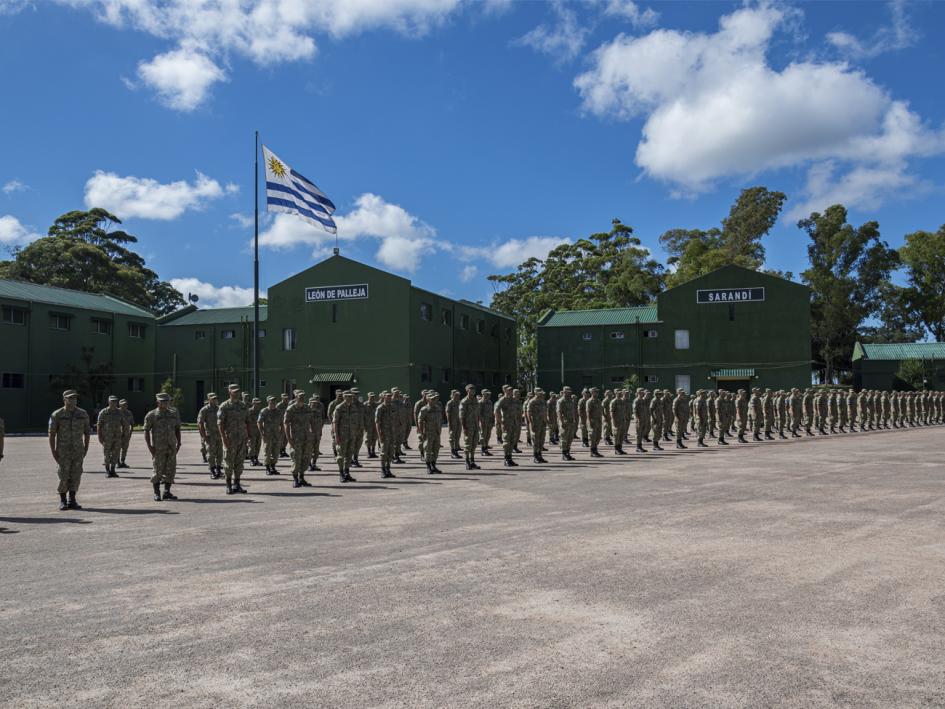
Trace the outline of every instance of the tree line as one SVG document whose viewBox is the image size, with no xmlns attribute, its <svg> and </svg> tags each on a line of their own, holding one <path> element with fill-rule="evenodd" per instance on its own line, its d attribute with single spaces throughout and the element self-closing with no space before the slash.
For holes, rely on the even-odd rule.
<svg viewBox="0 0 945 709">
<path fill-rule="evenodd" d="M 667 255 L 665 265 L 653 257 L 628 225 L 614 218 L 610 230 L 555 247 L 545 259 L 529 258 L 511 273 L 488 276 L 496 288 L 490 307 L 515 318 L 519 327 L 518 369 L 526 382 L 537 366 L 536 337 L 538 319 L 549 309 L 566 310 L 641 306 L 653 301 L 657 293 L 727 265 L 736 265 L 798 281 L 811 288 L 811 358 L 825 383 L 847 378 L 852 368 L 851 356 L 855 342 L 913 342 L 927 337 L 945 341 L 945 224 L 935 232 L 919 231 L 906 235 L 903 246 L 894 250 L 881 237 L 878 221 L 869 221 L 856 227 L 848 222 L 848 209 L 837 203 L 796 223 L 807 236 L 808 267 L 798 275 L 766 268 L 763 240 L 778 220 L 787 196 L 758 185 L 742 191 L 719 226 L 706 229 L 669 229 L 658 238 Z M 904 275 L 904 286 L 892 282 L 896 274 Z"/>
</svg>

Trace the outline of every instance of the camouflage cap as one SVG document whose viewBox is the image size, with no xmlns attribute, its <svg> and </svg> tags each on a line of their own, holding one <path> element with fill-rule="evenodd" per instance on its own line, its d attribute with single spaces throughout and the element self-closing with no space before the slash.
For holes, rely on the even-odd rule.
<svg viewBox="0 0 945 709">
<path fill-rule="evenodd" d="M 119 401 L 119 405 L 123 404 L 127 404 L 128 403 L 126 399 L 120 399 Z"/>
<path fill-rule="evenodd" d="M 300 389 L 296 389 L 292 391 L 294 396 L 305 395 L 305 391 Z"/>
<path fill-rule="evenodd" d="M 77 396 L 80 394 L 74 389 L 66 389 L 62 394 L 62 399 L 70 399 L 75 396 Z"/>
<path fill-rule="evenodd" d="M 356 387 L 352 387 L 349 391 L 353 394 L 359 394 L 360 392 L 358 388 Z"/>
<path fill-rule="evenodd" d="M 118 402 L 118 397 L 114 395 L 110 395 L 108 398 L 108 400 L 109 402 L 114 401 Z"/>
<path fill-rule="evenodd" d="M 207 394 L 207 399 L 209 400 L 218 398 L 216 393 L 210 392 L 212 393 Z"/>
<path fill-rule="evenodd" d="M 465 388 L 467 391 L 471 389 L 474 390 L 476 389 L 475 385 L 471 384 L 467 384 Z"/>
<path fill-rule="evenodd" d="M 343 396 L 348 397 L 353 397 L 355 393 L 350 390 L 346 390 L 343 392 Z"/>
<path fill-rule="evenodd" d="M 434 399 L 439 398 L 439 395 L 437 391 L 430 391 L 427 395 L 429 398 Z"/>
<path fill-rule="evenodd" d="M 278 398 L 277 397 L 273 395 L 270 395 L 266 397 L 267 402 L 271 402 L 276 400 Z"/>
<path fill-rule="evenodd" d="M 253 397 L 252 402 L 255 403 L 261 403 L 261 399 L 258 397 Z"/>
<path fill-rule="evenodd" d="M 372 391 L 370 392 L 368 392 L 367 395 L 369 397 L 376 396 L 376 393 Z"/>
<path fill-rule="evenodd" d="M 170 401 L 170 395 L 166 393 L 162 392 L 156 395 L 156 400 L 159 401 Z"/>
<path fill-rule="evenodd" d="M 484 389 L 480 391 L 483 394 L 491 394 L 491 391 L 488 389 Z"/>
<path fill-rule="evenodd" d="M 241 389 L 239 385 L 234 383 L 235 384 L 230 384 L 228 387 L 228 391 L 232 392 L 235 391 L 240 391 Z"/>
</svg>

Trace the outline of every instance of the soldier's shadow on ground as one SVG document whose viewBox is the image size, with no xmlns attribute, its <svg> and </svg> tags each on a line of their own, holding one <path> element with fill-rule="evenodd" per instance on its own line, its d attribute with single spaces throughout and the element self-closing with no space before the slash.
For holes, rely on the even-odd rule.
<svg viewBox="0 0 945 709">
<path fill-rule="evenodd" d="M 251 494 L 264 496 L 285 497 L 341 497 L 341 495 L 323 492 L 259 492 Z"/>
<path fill-rule="evenodd" d="M 0 522 L 4 522 L 18 524 L 54 524 L 58 523 L 75 524 L 92 524 L 91 520 L 71 517 L 0 517 Z"/>
<path fill-rule="evenodd" d="M 109 508 L 98 508 L 83 506 L 83 510 L 87 512 L 105 514 L 136 515 L 149 515 L 156 514 L 160 515 L 173 514 L 179 514 L 179 512 L 166 509 L 131 509 Z"/>
<path fill-rule="evenodd" d="M 235 498 L 229 497 L 224 499 L 220 498 L 202 498 L 186 499 L 182 498 L 176 501 L 180 503 L 201 504 L 236 504 L 241 503 L 258 504 L 262 504 L 261 501 L 251 499 Z M 254 493 L 257 494 L 265 494 L 263 493 Z"/>
<path fill-rule="evenodd" d="M 0 527 L 0 534 L 15 534 L 19 533 L 19 531 Z"/>
</svg>

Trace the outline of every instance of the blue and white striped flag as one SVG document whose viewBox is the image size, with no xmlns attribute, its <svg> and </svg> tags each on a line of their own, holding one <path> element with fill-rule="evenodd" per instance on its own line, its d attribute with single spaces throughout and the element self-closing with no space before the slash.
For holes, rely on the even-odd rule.
<svg viewBox="0 0 945 709">
<path fill-rule="evenodd" d="M 290 167 L 267 148 L 262 146 L 265 166 L 267 211 L 295 214 L 304 220 L 333 234 L 337 232 L 335 223 L 331 216 L 335 211 L 335 206 L 327 196 L 313 183 Z"/>
</svg>

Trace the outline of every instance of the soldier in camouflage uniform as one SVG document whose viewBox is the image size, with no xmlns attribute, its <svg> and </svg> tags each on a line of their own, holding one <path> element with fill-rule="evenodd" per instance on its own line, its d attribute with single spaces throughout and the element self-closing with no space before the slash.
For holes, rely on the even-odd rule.
<svg viewBox="0 0 945 709">
<path fill-rule="evenodd" d="M 799 388 L 793 388 L 789 400 L 789 410 L 791 421 L 791 437 L 796 438 L 802 437 L 799 432 L 803 422 L 803 399 Z"/>
<path fill-rule="evenodd" d="M 51 453 L 58 466 L 60 510 L 73 509 L 78 510 L 82 507 L 77 502 L 76 495 L 81 481 L 83 461 L 87 453 L 91 434 L 90 420 L 87 412 L 77 406 L 77 391 L 68 390 L 63 393 L 64 406 L 54 411 L 49 418 L 48 435 Z"/>
<path fill-rule="evenodd" d="M 200 451 L 203 463 L 208 464 L 208 448 L 206 438 L 200 433 Z M 198 434 L 199 432 L 199 418 L 200 412 L 208 403 L 208 399 L 206 396 L 204 399 L 203 405 L 199 411 L 198 409 Z"/>
<path fill-rule="evenodd" d="M 350 465 L 360 469 L 362 466 L 359 460 L 359 453 L 364 441 L 366 434 L 365 425 L 366 415 L 364 404 L 361 400 L 359 389 L 353 386 L 350 391 L 353 393 L 352 401 L 352 405 L 357 413 L 355 420 L 356 429 L 355 440 L 353 444 L 353 452 Z"/>
<path fill-rule="evenodd" d="M 514 407 L 514 420 L 512 434 L 513 445 L 512 449 L 513 453 L 522 453 L 518 446 L 521 439 L 521 433 L 524 422 L 524 408 L 520 390 L 518 389 L 512 389 L 512 400 Z"/>
<path fill-rule="evenodd" d="M 533 450 L 533 461 L 537 463 L 547 463 L 542 454 L 547 426 L 548 410 L 548 405 L 544 397 L 543 389 L 535 388 L 533 396 L 525 409 L 526 423 L 530 431 Z"/>
<path fill-rule="evenodd" d="M 117 478 L 116 466 L 120 463 L 121 446 L 126 426 L 125 419 L 118 407 L 118 398 L 113 395 L 108 397 L 108 405 L 100 411 L 97 420 L 97 433 L 98 439 L 103 448 L 105 470 L 107 477 Z"/>
<path fill-rule="evenodd" d="M 314 439 L 314 434 L 312 430 L 312 415 L 311 410 L 305 401 L 305 392 L 301 390 L 294 390 L 294 400 L 288 406 L 283 417 L 283 427 L 285 431 L 288 445 L 291 449 L 291 454 L 293 465 L 292 475 L 294 488 L 306 487 L 310 486 L 304 475 L 312 459 L 312 447 Z"/>
<path fill-rule="evenodd" d="M 181 421 L 178 411 L 170 406 L 170 396 L 166 393 L 156 394 L 157 407 L 144 417 L 144 429 L 145 443 L 152 457 L 153 473 L 151 480 L 153 488 L 153 499 L 157 501 L 178 499 L 170 491 L 175 478 L 177 454 L 181 446 Z M 160 489 L 162 482 L 164 486 L 163 496 Z"/>
<path fill-rule="evenodd" d="M 589 447 L 589 433 L 586 406 L 591 394 L 589 390 L 585 388 L 582 391 L 580 399 L 578 401 L 578 415 L 580 426 L 580 432 L 582 447 Z"/>
<path fill-rule="evenodd" d="M 492 399 L 492 392 L 487 389 L 483 389 L 482 394 L 479 398 L 479 420 L 480 442 L 482 445 L 482 454 L 491 456 L 492 452 L 489 449 L 489 441 L 492 436 L 492 430 L 495 426 L 495 403 Z"/>
<path fill-rule="evenodd" d="M 752 394 L 749 402 L 750 412 L 752 419 L 753 441 L 762 441 L 761 434 L 762 428 L 764 424 L 764 406 L 760 389 L 756 387 L 752 389 Z"/>
<path fill-rule="evenodd" d="M 283 432 L 283 423 L 284 415 L 277 406 L 278 399 L 270 394 L 267 398 L 267 406 L 260 411 L 256 419 L 255 424 L 263 443 L 264 459 L 267 475 L 278 475 L 277 465 Z"/>
<path fill-rule="evenodd" d="M 261 447 L 261 436 L 258 428 L 255 424 L 263 407 L 263 403 L 258 397 L 254 397 L 249 408 L 249 419 L 250 423 L 249 430 L 248 457 L 252 465 L 256 466 L 261 465 L 259 459 L 259 455 Z"/>
<path fill-rule="evenodd" d="M 613 426 L 610 411 L 610 404 L 615 397 L 612 390 L 606 389 L 602 400 L 601 401 L 602 407 L 603 429 L 603 439 L 606 444 L 613 445 Z"/>
<path fill-rule="evenodd" d="M 677 391 L 677 395 L 673 401 L 674 424 L 676 432 L 676 448 L 687 448 L 682 442 L 685 437 L 685 432 L 688 426 L 689 406 L 689 398 L 684 389 L 680 388 Z"/>
<path fill-rule="evenodd" d="M 817 414 L 817 427 L 821 435 L 827 435 L 826 427 L 829 422 L 829 404 L 827 400 L 826 392 L 820 390 L 815 395 L 815 410 Z"/>
<path fill-rule="evenodd" d="M 624 390 L 618 389 L 608 404 L 609 410 L 609 417 L 611 421 L 614 446 L 614 451 L 616 455 L 624 455 L 627 453 L 623 449 L 625 422 L 627 411 L 627 402 L 624 396 Z"/>
<path fill-rule="evenodd" d="M 748 425 L 750 405 L 748 397 L 747 391 L 743 389 L 739 389 L 735 403 L 735 410 L 737 422 L 737 440 L 741 443 L 748 443 L 745 437 Z"/>
<path fill-rule="evenodd" d="M 418 439 L 422 442 L 422 450 L 425 464 L 429 474 L 437 474 L 441 473 L 436 464 L 441 444 L 442 412 L 438 404 L 438 392 L 429 390 L 426 395 L 426 403 L 420 409 L 417 416 Z"/>
<path fill-rule="evenodd" d="M 774 425 L 775 408 L 773 392 L 769 389 L 765 389 L 761 399 L 763 413 L 764 427 L 764 438 L 768 440 L 773 440 L 772 430 Z"/>
<path fill-rule="evenodd" d="M 389 468 L 394 456 L 396 447 L 395 438 L 395 422 L 396 412 L 393 406 L 391 393 L 383 390 L 380 395 L 380 402 L 375 411 L 375 428 L 380 449 L 380 460 L 382 477 L 395 477 Z"/>
<path fill-rule="evenodd" d="M 454 389 L 450 393 L 450 398 L 445 407 L 450 447 L 451 458 L 456 459 L 460 458 L 459 452 L 460 438 L 462 428 L 459 414 L 460 396 L 460 392 Z"/>
<path fill-rule="evenodd" d="M 564 386 L 557 402 L 557 415 L 559 430 L 559 446 L 563 460 L 570 461 L 574 460 L 570 452 L 577 425 L 572 391 L 570 387 Z"/>
<path fill-rule="evenodd" d="M 602 403 L 599 397 L 599 388 L 593 387 L 590 391 L 590 397 L 585 405 L 586 416 L 589 438 L 591 457 L 604 457 L 598 450 L 599 444 L 602 438 L 603 410 Z"/>
<path fill-rule="evenodd" d="M 663 400 L 664 395 L 662 390 L 656 389 L 653 393 L 651 398 L 646 397 L 648 392 L 643 391 L 643 407 L 647 408 L 646 412 L 641 412 L 649 423 L 652 434 L 652 440 L 651 442 L 653 450 L 663 450 L 659 442 L 663 436 L 665 406 Z M 636 449 L 639 453 L 645 451 L 642 444 L 642 440 L 638 437 Z M 636 401 L 634 408 L 636 409 Z"/>
<path fill-rule="evenodd" d="M 336 407 L 342 403 L 344 390 L 340 388 L 335 391 L 335 399 L 334 399 L 328 403 L 326 415 L 329 425 L 331 435 L 332 449 L 332 457 L 337 457 L 333 419 L 334 421 L 334 411 Z"/>
<path fill-rule="evenodd" d="M 413 405 L 413 420 L 417 422 L 418 430 L 418 453 L 422 461 L 426 461 L 423 438 L 419 434 L 419 417 L 421 409 L 429 403 L 429 395 L 432 390 L 425 389 L 420 392 L 420 395 L 417 400 Z"/>
<path fill-rule="evenodd" d="M 466 397 L 461 400 L 458 407 L 458 415 L 464 439 L 466 470 L 478 470 L 481 468 L 475 462 L 474 456 L 479 442 L 479 424 L 480 406 L 475 393 L 475 386 L 471 384 L 466 384 Z"/>
<path fill-rule="evenodd" d="M 714 413 L 710 418 L 710 429 L 713 420 L 718 424 L 718 436 L 717 441 L 718 445 L 729 445 L 725 438 L 730 429 L 729 424 L 728 393 L 724 390 L 713 392 L 714 396 L 710 398 L 708 405 Z M 716 435 L 710 430 L 710 436 Z"/>
<path fill-rule="evenodd" d="M 514 432 L 517 421 L 516 402 L 513 396 L 503 396 L 497 403 L 494 410 L 496 420 L 497 428 L 501 428 L 503 435 L 503 441 L 504 465 L 507 467 L 515 467 L 518 465 L 512 458 L 515 443 Z"/>
<path fill-rule="evenodd" d="M 413 410 L 411 402 L 408 395 L 404 394 L 402 411 L 403 423 L 403 439 L 402 443 L 404 450 L 410 450 L 409 441 L 409 436 L 413 426 Z"/>
<path fill-rule="evenodd" d="M 120 410 L 122 414 L 125 425 L 124 433 L 121 441 L 120 460 L 116 467 L 121 468 L 128 468 L 126 461 L 127 454 L 129 449 L 134 423 L 134 416 L 132 412 L 128 407 L 128 403 L 126 399 L 121 399 L 118 404 Z"/>
<path fill-rule="evenodd" d="M 231 384 L 228 388 L 230 398 L 219 407 L 217 413 L 217 421 L 224 449 L 224 453 L 226 484 L 226 494 L 247 492 L 240 484 L 248 441 L 249 411 L 241 400 L 239 384 Z"/>
<path fill-rule="evenodd" d="M 364 418 L 365 440 L 368 454 L 368 458 L 377 458 L 376 447 L 377 439 L 376 428 L 374 424 L 376 410 L 378 403 L 375 392 L 368 392 L 367 400 L 363 405 Z"/>
<path fill-rule="evenodd" d="M 697 393 L 693 410 L 695 414 L 697 439 L 697 447 L 708 447 L 704 440 L 708 430 L 708 405 L 705 391 L 700 389 Z"/>
<path fill-rule="evenodd" d="M 396 441 L 395 456 L 393 462 L 397 464 L 404 464 L 401 448 L 403 443 L 405 432 L 405 418 L 409 418 L 409 409 L 405 403 L 404 396 L 399 388 L 395 387 L 392 390 L 392 405 L 395 416 L 395 421 L 394 434 Z"/>
<path fill-rule="evenodd" d="M 652 401 L 647 401 L 647 390 L 641 387 L 636 389 L 636 397 L 633 402 L 633 416 L 635 423 L 635 433 L 636 443 L 635 450 L 638 452 L 644 452 L 643 443 L 646 439 L 649 433 L 647 429 L 651 422 L 649 415 Z"/>
<path fill-rule="evenodd" d="M 222 464 L 223 458 L 222 439 L 220 435 L 217 418 L 219 408 L 217 402 L 217 394 L 209 393 L 207 398 L 208 402 L 198 413 L 198 428 L 201 438 L 206 443 L 208 464 L 211 479 L 219 479 L 222 475 Z"/>
<path fill-rule="evenodd" d="M 320 446 L 325 420 L 325 408 L 321 400 L 317 395 L 313 395 L 308 402 L 312 418 L 312 429 L 313 433 L 312 454 L 309 464 L 309 471 L 321 471 L 317 465 L 317 461 L 320 454 Z M 373 411 L 372 412 L 372 418 L 368 424 L 373 433 L 374 430 Z"/>
<path fill-rule="evenodd" d="M 362 419 L 360 411 L 354 404 L 354 394 L 350 390 L 343 392 L 343 401 L 335 409 L 333 415 L 333 427 L 337 452 L 336 461 L 338 465 L 341 483 L 357 482 L 350 474 L 350 467 L 351 461 L 356 451 L 354 449 Z"/>
</svg>

